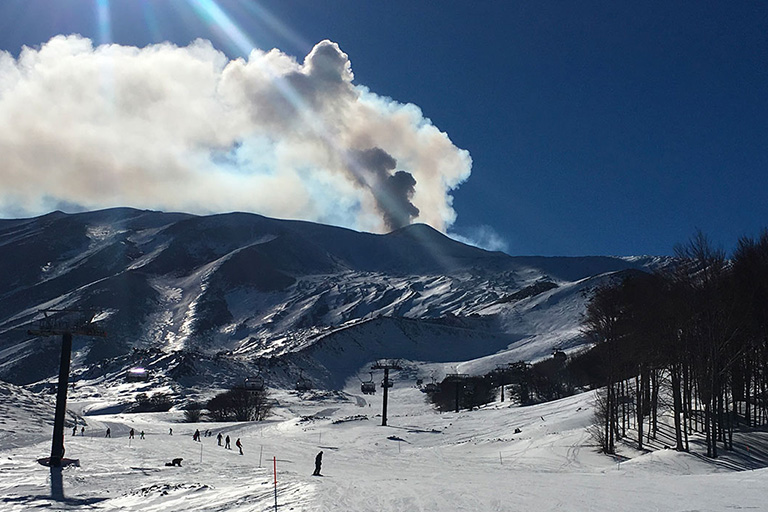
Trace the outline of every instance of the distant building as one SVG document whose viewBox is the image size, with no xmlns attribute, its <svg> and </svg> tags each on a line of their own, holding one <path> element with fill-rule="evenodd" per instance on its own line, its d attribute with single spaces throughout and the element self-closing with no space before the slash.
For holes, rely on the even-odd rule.
<svg viewBox="0 0 768 512">
<path fill-rule="evenodd" d="M 144 382 L 149 380 L 149 371 L 144 368 L 138 367 L 129 369 L 126 376 L 126 380 L 129 382 Z"/>
</svg>

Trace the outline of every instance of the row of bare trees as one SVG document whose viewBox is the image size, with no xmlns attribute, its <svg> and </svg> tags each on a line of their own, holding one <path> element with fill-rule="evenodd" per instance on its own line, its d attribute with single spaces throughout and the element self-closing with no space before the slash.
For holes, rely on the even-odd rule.
<svg viewBox="0 0 768 512">
<path fill-rule="evenodd" d="M 733 448 L 733 430 L 741 423 L 754 427 L 768 422 L 768 275 L 768 234 L 767 230 L 758 239 L 742 238 L 730 259 L 700 232 L 687 243 L 676 248 L 676 260 L 670 267 L 651 275 L 639 272 L 597 289 L 588 305 L 583 329 L 595 342 L 602 363 L 605 388 L 598 401 L 600 424 L 596 428 L 603 452 L 614 453 L 616 441 L 634 424 L 639 448 L 643 449 L 643 439 L 655 437 L 658 427 L 659 396 L 669 397 L 674 427 L 675 449 L 688 451 L 688 435 L 695 431 L 704 432 L 708 457 L 718 457 L 718 443 L 726 450 Z"/>
</svg>

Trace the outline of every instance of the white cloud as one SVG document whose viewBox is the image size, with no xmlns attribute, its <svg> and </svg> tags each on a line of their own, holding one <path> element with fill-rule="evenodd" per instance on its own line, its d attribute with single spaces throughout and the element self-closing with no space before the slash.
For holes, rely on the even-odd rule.
<svg viewBox="0 0 768 512">
<path fill-rule="evenodd" d="M 230 60 L 205 40 L 181 48 L 167 43 L 140 48 L 116 45 L 94 47 L 90 40 L 77 36 L 57 36 L 36 49 L 24 48 L 17 60 L 4 51 L 0 56 L 0 216 L 40 215 L 64 203 L 90 209 L 114 206 L 128 206 L 199 213 L 250 211 L 276 217 L 305 219 L 379 232 L 386 230 L 385 218 L 408 218 L 418 211 L 417 220 L 444 231 L 456 220 L 449 193 L 470 175 L 471 158 L 425 118 L 419 108 L 376 95 L 362 86 L 354 85 L 350 61 L 334 42 L 323 41 L 301 62 L 277 50 L 253 50 L 248 59 Z M 376 189 L 388 180 L 361 180 L 360 164 L 353 155 L 376 148 L 391 156 L 398 165 L 384 172 L 407 171 L 416 185 Z M 387 193 L 401 193 L 397 200 L 388 200 Z M 408 213 L 386 211 L 403 207 Z M 413 182 L 403 178 L 399 183 L 409 185 Z"/>
<path fill-rule="evenodd" d="M 506 240 L 490 226 L 486 225 L 462 229 L 462 234 L 452 232 L 448 233 L 448 236 L 460 242 L 491 251 L 495 251 L 508 252 L 509 246 Z"/>
</svg>

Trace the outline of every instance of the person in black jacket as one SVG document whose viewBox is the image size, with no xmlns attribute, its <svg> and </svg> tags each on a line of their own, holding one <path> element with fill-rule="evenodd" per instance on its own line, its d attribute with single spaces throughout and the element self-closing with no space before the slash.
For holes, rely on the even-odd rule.
<svg viewBox="0 0 768 512">
<path fill-rule="evenodd" d="M 317 455 L 315 459 L 315 469 L 313 475 L 314 476 L 322 476 L 320 472 L 321 471 L 322 461 L 323 451 L 320 451 Z"/>
</svg>

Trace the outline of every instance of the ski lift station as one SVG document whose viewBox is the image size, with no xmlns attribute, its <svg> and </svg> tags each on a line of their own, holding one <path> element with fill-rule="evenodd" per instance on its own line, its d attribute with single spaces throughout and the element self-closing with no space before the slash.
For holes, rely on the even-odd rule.
<svg viewBox="0 0 768 512">
<path fill-rule="evenodd" d="M 149 380 L 149 372 L 147 369 L 140 367 L 136 367 L 129 369 L 126 375 L 126 380 L 129 382 L 145 382 Z"/>
</svg>

